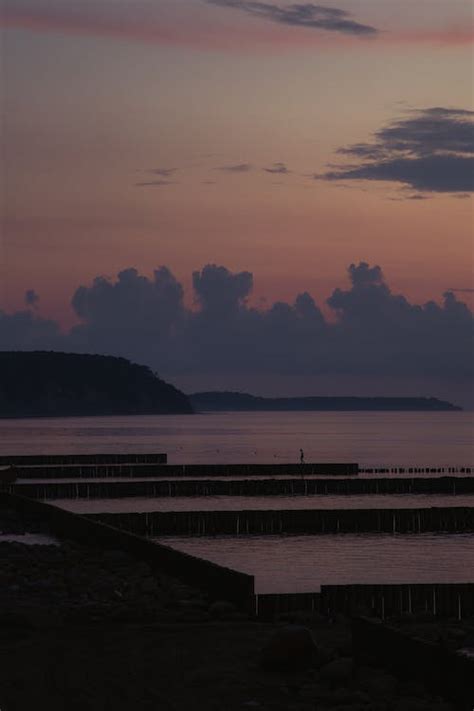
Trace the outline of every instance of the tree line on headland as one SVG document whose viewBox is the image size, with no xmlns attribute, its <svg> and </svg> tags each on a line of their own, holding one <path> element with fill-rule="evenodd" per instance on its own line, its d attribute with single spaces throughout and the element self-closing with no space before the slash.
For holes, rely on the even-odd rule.
<svg viewBox="0 0 474 711">
<path fill-rule="evenodd" d="M 462 409 L 436 398 L 338 397 L 308 397 L 264 398 L 242 393 L 228 392 L 204 392 L 188 396 L 153 373 L 150 368 L 132 363 L 125 359 L 111 356 L 64 353 L 48 351 L 0 351 L 0 417 L 74 416 L 153 414 L 189 414 L 195 411 L 360 411 L 369 410 L 445 411 Z"/>
</svg>

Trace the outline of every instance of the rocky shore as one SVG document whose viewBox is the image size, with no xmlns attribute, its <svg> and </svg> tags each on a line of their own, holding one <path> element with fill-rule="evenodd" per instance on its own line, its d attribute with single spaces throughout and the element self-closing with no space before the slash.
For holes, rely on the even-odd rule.
<svg viewBox="0 0 474 711">
<path fill-rule="evenodd" d="M 3 542 L 0 535 L 0 708 L 4 711 L 58 710 L 126 711 L 155 709 L 161 711 L 232 711 L 251 709 L 262 711 L 449 711 L 454 706 L 430 695 L 416 683 L 400 681 L 383 670 L 353 665 L 350 628 L 345 619 L 293 618 L 277 624 L 263 624 L 247 618 L 226 601 L 210 602 L 201 592 L 153 570 L 120 551 L 103 551 L 63 540 L 54 545 L 28 545 L 17 542 Z M 15 521 L 15 512 L 0 512 L 0 531 L 38 530 L 38 522 Z"/>
</svg>

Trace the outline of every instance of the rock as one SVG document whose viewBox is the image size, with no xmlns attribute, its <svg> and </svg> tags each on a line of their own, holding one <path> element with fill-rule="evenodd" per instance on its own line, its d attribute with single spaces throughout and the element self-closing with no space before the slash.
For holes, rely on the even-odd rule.
<svg viewBox="0 0 474 711">
<path fill-rule="evenodd" d="M 24 614 L 13 612 L 2 612 L 0 615 L 0 640 L 19 639 L 30 635 L 34 631 L 34 627 L 30 619 Z"/>
<path fill-rule="evenodd" d="M 140 587 L 143 593 L 152 594 L 157 592 L 157 585 L 154 579 L 150 577 L 149 577 L 141 581 Z"/>
<path fill-rule="evenodd" d="M 261 653 L 261 667 L 268 670 L 283 671 L 287 671 L 298 670 L 310 666 L 317 651 L 311 632 L 308 628 L 302 626 L 292 625 L 288 625 L 277 630 L 267 642 Z"/>
<path fill-rule="evenodd" d="M 323 680 L 334 686 L 346 686 L 351 683 L 353 675 L 353 663 L 352 658 L 344 658 L 336 659 L 321 667 L 319 671 L 320 677 Z"/>
<path fill-rule="evenodd" d="M 223 620 L 232 618 L 236 611 L 235 607 L 232 603 L 225 601 L 216 601 L 209 606 L 209 613 L 214 619 L 218 619 Z"/>
<path fill-rule="evenodd" d="M 398 684 L 397 679 L 392 675 L 384 671 L 370 667 L 365 667 L 359 670 L 359 679 L 362 690 L 363 689 L 369 693 L 371 697 L 386 699 L 395 694 Z"/>
</svg>

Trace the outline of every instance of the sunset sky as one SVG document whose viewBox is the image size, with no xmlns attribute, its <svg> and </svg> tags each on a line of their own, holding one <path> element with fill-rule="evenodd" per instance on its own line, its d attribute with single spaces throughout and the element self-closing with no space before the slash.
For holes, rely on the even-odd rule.
<svg viewBox="0 0 474 711">
<path fill-rule="evenodd" d="M 472 152 L 472 4 L 470 0 L 325 0 L 324 5 L 234 0 L 3 0 L 1 6 L 4 173 L 0 308 L 10 314 L 30 307 L 38 319 L 55 319 L 66 331 L 81 320 L 70 301 L 79 286 L 89 287 L 98 275 L 115 282 L 118 272 L 132 267 L 149 279 L 162 264 L 184 285 L 187 308 L 196 308 L 191 274 L 209 264 L 224 265 L 231 273 L 252 272 L 254 287 L 245 296 L 256 309 L 267 309 L 276 301 L 294 302 L 296 295 L 308 291 L 329 320 L 335 316 L 325 301 L 337 287 L 348 290 L 347 266 L 364 262 L 381 267 L 393 294 L 402 294 L 412 304 L 441 303 L 447 289 L 463 289 L 455 297 L 472 307 Z"/>
</svg>

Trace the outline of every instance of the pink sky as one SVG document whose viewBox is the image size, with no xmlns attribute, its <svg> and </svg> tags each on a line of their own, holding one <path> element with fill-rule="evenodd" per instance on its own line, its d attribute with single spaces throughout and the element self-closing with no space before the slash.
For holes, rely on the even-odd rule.
<svg viewBox="0 0 474 711">
<path fill-rule="evenodd" d="M 311 177 L 342 161 L 338 148 L 373 141 L 376 132 L 415 111 L 435 107 L 471 109 L 471 64 L 472 14 L 469 0 L 379 0 L 329 1 L 324 5 L 345 11 L 349 20 L 378 31 L 368 36 L 272 21 L 275 9 L 290 8 L 291 2 L 267 3 L 264 18 L 248 12 L 249 2 L 230 8 L 199 0 L 68 3 L 58 0 L 7 0 L 2 5 L 6 156 L 0 306 L 7 310 L 22 308 L 24 291 L 33 287 L 40 295 L 39 311 L 68 325 L 75 321 L 68 302 L 77 286 L 133 265 L 146 274 L 165 263 L 188 285 L 192 271 L 210 262 L 255 273 L 254 301 L 292 298 L 306 289 L 321 303 L 343 279 L 348 263 L 360 260 L 381 264 L 393 287 L 417 302 L 440 298 L 445 288 L 472 288 L 472 202 L 458 191 L 420 190 L 400 181 L 357 180 L 330 182 Z M 288 168 L 286 173 L 269 172 L 280 162 Z M 152 173 L 153 169 L 170 171 L 167 175 Z M 228 169 L 248 164 L 249 170 Z M 165 184 L 136 185 L 157 180 Z"/>
</svg>

